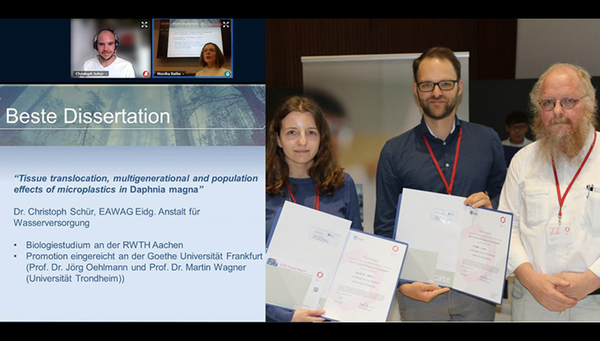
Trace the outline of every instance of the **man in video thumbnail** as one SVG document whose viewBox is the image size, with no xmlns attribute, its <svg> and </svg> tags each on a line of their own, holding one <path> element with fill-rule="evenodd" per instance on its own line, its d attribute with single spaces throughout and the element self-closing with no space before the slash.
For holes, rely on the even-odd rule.
<svg viewBox="0 0 600 341">
<path fill-rule="evenodd" d="M 135 77 L 134 68 L 130 62 L 117 56 L 116 54 L 119 44 L 118 36 L 114 30 L 110 29 L 102 29 L 95 34 L 93 44 L 94 49 L 97 51 L 98 55 L 84 62 L 83 67 L 84 71 L 98 71 L 103 73 L 93 76 L 101 76 L 121 78 L 131 78 Z"/>
</svg>

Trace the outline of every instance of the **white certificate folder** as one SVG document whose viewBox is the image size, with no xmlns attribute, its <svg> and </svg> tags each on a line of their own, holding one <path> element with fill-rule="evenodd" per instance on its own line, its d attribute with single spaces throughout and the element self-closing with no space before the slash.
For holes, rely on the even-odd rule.
<svg viewBox="0 0 600 341">
<path fill-rule="evenodd" d="M 294 310 L 299 309 L 323 309 L 327 312 L 322 316 L 327 319 L 339 321 L 385 321 L 390 311 L 407 248 L 406 243 L 350 229 L 351 221 L 290 202 L 286 202 L 282 208 L 268 241 L 266 269 L 266 304 Z"/>
<path fill-rule="evenodd" d="M 395 239 L 410 245 L 400 277 L 402 281 L 432 283 L 466 293 L 497 304 L 502 302 L 513 217 L 511 213 L 483 208 L 474 209 L 464 204 L 464 197 L 409 189 L 405 189 L 400 196 L 395 233 Z"/>
</svg>

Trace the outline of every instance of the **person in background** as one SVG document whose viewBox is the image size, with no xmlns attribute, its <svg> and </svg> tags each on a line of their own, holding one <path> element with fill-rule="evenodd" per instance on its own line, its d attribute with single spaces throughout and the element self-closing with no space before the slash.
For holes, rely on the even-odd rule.
<svg viewBox="0 0 600 341">
<path fill-rule="evenodd" d="M 459 61 L 450 49 L 443 47 L 435 47 L 426 51 L 413 62 L 414 91 L 423 112 L 421 123 L 412 129 L 389 140 L 382 149 L 377 170 L 377 196 L 374 233 L 393 239 L 399 196 L 404 188 L 408 188 L 465 197 L 465 204 L 474 208 L 483 207 L 492 208 L 500 193 L 506 173 L 506 168 L 501 141 L 497 133 L 491 128 L 457 119 L 458 100 L 462 93 L 461 66 Z M 398 297 L 401 319 L 405 321 L 445 321 L 454 320 L 489 321 L 495 318 L 495 304 L 433 284 L 414 282 L 408 283 L 400 282 Z"/>
<path fill-rule="evenodd" d="M 330 131 L 326 120 L 320 108 L 310 99 L 298 95 L 288 99 L 276 112 L 269 126 L 266 144 L 266 236 L 268 241 L 278 211 L 286 200 L 353 221 L 350 228 L 362 230 L 357 194 L 353 179 L 339 167 L 332 149 Z M 322 321 L 321 316 L 325 311 L 301 309 L 292 311 L 272 306 L 266 306 L 267 321 Z"/>
<path fill-rule="evenodd" d="M 519 111 L 515 111 L 507 115 L 506 119 L 505 128 L 509 136 L 507 139 L 502 141 L 502 144 L 506 146 L 523 147 L 533 142 L 525 137 L 529 129 L 528 120 L 527 114 L 523 112 Z"/>
<path fill-rule="evenodd" d="M 533 115 L 532 130 L 537 141 L 518 152 L 513 159 L 501 194 L 499 210 L 514 213 L 508 268 L 507 273 L 516 277 L 513 289 L 512 314 L 515 321 L 600 321 L 600 228 L 600 143 L 596 126 L 596 92 L 586 70 L 571 64 L 554 64 L 540 77 L 530 93 L 530 103 Z"/>
</svg>

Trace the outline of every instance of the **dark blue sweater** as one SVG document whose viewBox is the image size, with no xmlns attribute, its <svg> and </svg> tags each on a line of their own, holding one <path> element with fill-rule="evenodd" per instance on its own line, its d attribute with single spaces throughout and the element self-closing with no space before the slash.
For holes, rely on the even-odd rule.
<svg viewBox="0 0 600 341">
<path fill-rule="evenodd" d="M 487 191 L 492 201 L 494 207 L 496 207 L 506 174 L 506 167 L 502 145 L 498 135 L 492 128 L 456 119 L 456 129 L 443 141 L 434 137 L 429 131 L 424 121 L 412 129 L 387 141 L 381 152 L 377 172 L 377 188 L 374 233 L 389 238 L 394 238 L 395 222 L 399 195 L 404 188 L 408 188 L 446 194 L 446 188 L 433 162 L 423 137 L 425 135 L 448 183 L 451 179 L 459 131 L 462 130 L 462 135 L 452 195 L 467 197 L 474 193 Z"/>
</svg>

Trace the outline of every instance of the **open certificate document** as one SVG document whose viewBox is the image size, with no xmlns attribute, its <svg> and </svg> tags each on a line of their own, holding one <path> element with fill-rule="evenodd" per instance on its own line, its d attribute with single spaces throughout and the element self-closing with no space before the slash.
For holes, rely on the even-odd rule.
<svg viewBox="0 0 600 341">
<path fill-rule="evenodd" d="M 350 229 L 351 221 L 286 201 L 281 211 L 275 227 L 270 237 L 267 251 L 266 278 L 266 303 L 294 310 L 299 309 L 326 309 L 324 317 L 331 320 L 348 321 L 385 321 L 389 313 L 407 248 L 406 244 L 393 240 Z"/>
<path fill-rule="evenodd" d="M 395 239 L 407 243 L 410 247 L 400 276 L 402 280 L 432 283 L 447 287 L 499 304 L 502 300 L 512 225 L 512 214 L 483 208 L 474 209 L 464 204 L 464 197 L 406 189 L 401 194 L 396 225 Z"/>
</svg>

